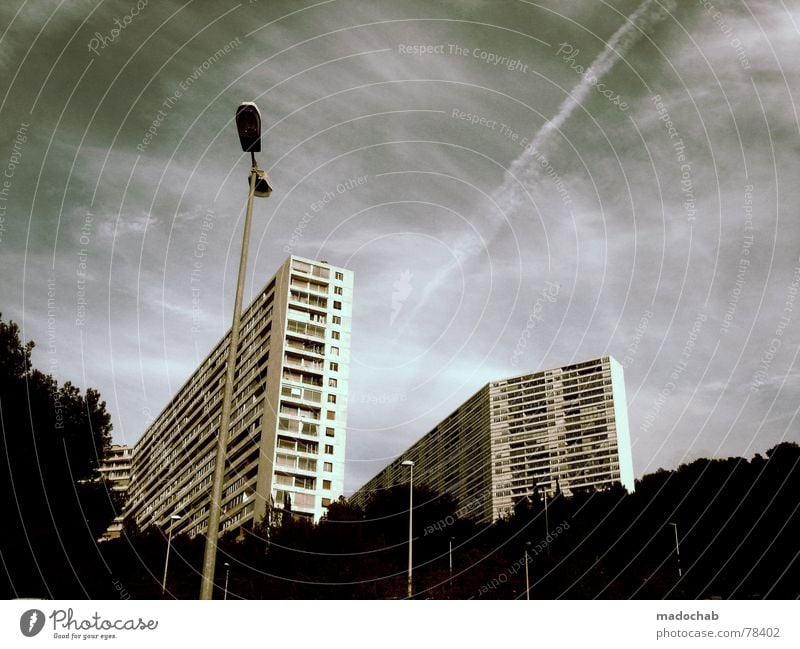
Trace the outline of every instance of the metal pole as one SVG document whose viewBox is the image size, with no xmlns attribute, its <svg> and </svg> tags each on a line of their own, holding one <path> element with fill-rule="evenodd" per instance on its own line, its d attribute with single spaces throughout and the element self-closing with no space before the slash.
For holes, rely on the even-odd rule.
<svg viewBox="0 0 800 649">
<path fill-rule="evenodd" d="M 412 550 L 413 546 L 413 463 L 410 467 L 409 498 L 409 541 L 408 564 L 408 581 L 407 586 L 408 594 L 408 598 L 411 599 L 413 594 Z"/>
<path fill-rule="evenodd" d="M 528 564 L 529 558 L 528 551 L 528 547 L 530 544 L 528 541 L 525 548 L 525 568 L 526 590 L 526 600 L 530 599 L 529 571 Z"/>
<path fill-rule="evenodd" d="M 677 560 L 678 574 L 679 578 L 682 577 L 682 571 L 680 559 L 679 547 L 679 543 L 677 523 L 672 522 L 670 523 L 674 528 L 675 538 L 676 556 Z"/>
<path fill-rule="evenodd" d="M 164 571 L 162 582 L 162 597 L 164 596 L 166 588 L 168 565 L 169 558 L 171 545 L 171 539 L 174 523 L 174 519 L 170 517 L 170 523 L 168 535 L 168 543 L 166 553 Z"/>
<path fill-rule="evenodd" d="M 548 558 L 550 557 L 550 543 L 549 539 L 550 535 L 549 530 L 549 521 L 547 499 L 547 493 L 545 488 L 544 491 L 544 505 L 546 528 L 546 535 L 545 542 L 547 550 Z"/>
<path fill-rule="evenodd" d="M 453 537 L 450 537 L 449 542 L 449 585 L 452 592 L 453 565 L 452 547 Z"/>
<path fill-rule="evenodd" d="M 232 324 L 228 350 L 225 382 L 219 432 L 218 431 L 213 480 L 209 508 L 208 523 L 200 595 L 200 599 L 209 600 L 213 598 L 213 590 L 224 477 L 224 470 L 230 421 L 230 415 L 239 339 L 240 322 L 244 289 L 252 212 L 257 176 L 257 167 L 254 155 L 251 151 L 252 168 L 250 174 L 250 185 L 247 203 Z"/>
<path fill-rule="evenodd" d="M 225 565 L 226 569 L 226 574 L 224 592 L 224 600 L 227 600 L 228 588 L 229 578 L 230 566 L 226 561 Z"/>
</svg>

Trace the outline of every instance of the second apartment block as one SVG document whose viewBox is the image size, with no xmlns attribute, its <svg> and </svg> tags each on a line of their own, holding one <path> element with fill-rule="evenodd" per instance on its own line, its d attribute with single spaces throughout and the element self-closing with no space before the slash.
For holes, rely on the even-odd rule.
<svg viewBox="0 0 800 649">
<path fill-rule="evenodd" d="M 401 465 L 404 460 L 414 461 L 414 484 L 423 484 L 437 493 L 448 493 L 455 497 L 462 512 L 483 522 L 491 522 L 512 512 L 515 504 L 538 488 L 551 496 L 559 489 L 567 495 L 579 490 L 602 490 L 619 483 L 632 493 L 634 485 L 623 369 L 614 358 L 607 356 L 584 362 L 492 382 L 486 385 L 353 495 L 350 502 L 363 506 L 373 492 L 408 482 L 408 468 Z"/>
</svg>

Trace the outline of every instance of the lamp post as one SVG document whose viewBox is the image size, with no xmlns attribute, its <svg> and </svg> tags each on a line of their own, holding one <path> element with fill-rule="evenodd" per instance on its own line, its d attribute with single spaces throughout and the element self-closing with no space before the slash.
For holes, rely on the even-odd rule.
<svg viewBox="0 0 800 649">
<path fill-rule="evenodd" d="M 172 514 L 170 517 L 170 522 L 168 534 L 168 541 L 165 559 L 164 572 L 162 582 L 162 597 L 164 596 L 166 589 L 166 584 L 168 571 L 168 567 L 171 545 L 171 539 L 175 520 L 180 520 L 180 516 L 176 514 Z"/>
<path fill-rule="evenodd" d="M 453 559 L 452 548 L 454 537 L 451 536 L 449 539 L 449 585 L 451 593 L 452 598 L 452 591 L 453 569 Z"/>
<path fill-rule="evenodd" d="M 217 436 L 214 471 L 210 497 L 208 521 L 200 595 L 200 599 L 212 599 L 224 477 L 224 470 L 229 432 L 231 407 L 239 339 L 240 323 L 248 253 L 253 202 L 254 196 L 267 197 L 272 191 L 264 171 L 258 168 L 254 153 L 261 151 L 261 118 L 257 106 L 251 102 L 246 102 L 237 107 L 236 122 L 242 149 L 251 154 L 251 168 L 249 178 L 249 190 L 247 202 L 232 323 L 228 347 L 227 361 L 219 430 Z"/>
<path fill-rule="evenodd" d="M 674 528 L 676 553 L 678 573 L 679 578 L 683 577 L 682 576 L 682 571 L 680 559 L 679 544 L 678 531 L 677 527 L 677 523 L 673 522 L 668 523 Z"/>
<path fill-rule="evenodd" d="M 546 487 L 543 486 L 542 488 L 544 499 L 544 509 L 546 529 L 545 546 L 546 546 L 548 558 L 550 557 L 550 543 L 549 538 L 550 536 L 549 527 L 548 504 Z"/>
<path fill-rule="evenodd" d="M 225 561 L 224 565 L 226 569 L 225 585 L 224 590 L 224 600 L 227 600 L 228 589 L 229 577 L 230 567 L 230 563 Z"/>
<path fill-rule="evenodd" d="M 526 600 L 530 600 L 529 570 L 528 566 L 529 560 L 529 556 L 528 552 L 531 544 L 529 541 L 525 543 L 525 572 L 526 594 Z"/>
<path fill-rule="evenodd" d="M 407 596 L 411 600 L 413 593 L 413 578 L 412 557 L 413 535 L 413 474 L 414 462 L 410 460 L 406 460 L 401 463 L 402 466 L 408 466 L 410 469 L 409 492 L 409 533 L 408 556 Z"/>
</svg>

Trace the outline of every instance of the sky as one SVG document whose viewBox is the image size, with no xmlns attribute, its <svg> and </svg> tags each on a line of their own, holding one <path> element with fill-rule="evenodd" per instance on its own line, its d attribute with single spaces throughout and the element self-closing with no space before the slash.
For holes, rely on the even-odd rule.
<svg viewBox="0 0 800 649">
<path fill-rule="evenodd" d="M 798 223 L 800 9 L 782 0 L 504 1 L 380 1 L 60 2 L 7 0 L 0 7 L 0 310 L 37 343 L 33 363 L 59 380 L 99 389 L 113 418 L 115 443 L 133 444 L 229 327 L 250 164 L 241 151 L 232 117 L 240 101 L 256 101 L 264 118 L 261 163 L 272 179 L 273 195 L 256 203 L 245 294 L 252 299 L 290 253 L 328 261 L 355 271 L 345 492 L 352 492 L 489 381 L 611 354 L 624 365 L 635 476 L 705 457 L 752 456 L 800 435 L 796 419 L 800 400 L 800 227 Z"/>
</svg>

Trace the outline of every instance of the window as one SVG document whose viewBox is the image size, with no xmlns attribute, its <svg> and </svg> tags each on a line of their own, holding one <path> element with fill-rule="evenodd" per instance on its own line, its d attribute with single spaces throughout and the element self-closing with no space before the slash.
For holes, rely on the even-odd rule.
<svg viewBox="0 0 800 649">
<path fill-rule="evenodd" d="M 317 461 L 314 459 L 302 457 L 297 458 L 297 468 L 300 470 L 315 472 L 317 469 Z"/>
<path fill-rule="evenodd" d="M 318 443 L 304 440 L 297 440 L 297 451 L 307 453 L 312 453 L 316 454 L 318 451 Z"/>
<path fill-rule="evenodd" d="M 331 331 L 331 338 L 335 340 L 339 340 L 340 338 L 340 333 L 337 331 Z"/>
<path fill-rule="evenodd" d="M 334 301 L 333 304 L 333 308 L 336 310 L 341 310 L 342 308 L 342 303 L 339 301 Z"/>
<path fill-rule="evenodd" d="M 327 402 L 330 403 L 336 403 L 336 395 L 332 394 L 329 394 L 327 398 Z"/>
<path fill-rule="evenodd" d="M 329 507 L 331 503 L 331 499 L 329 498 L 322 498 L 322 506 L 325 507 Z"/>
<path fill-rule="evenodd" d="M 333 345 L 330 349 L 330 354 L 333 356 L 338 356 L 339 354 L 339 347 L 334 347 Z"/>
<path fill-rule="evenodd" d="M 308 489 L 312 489 L 312 490 L 316 488 L 316 479 L 312 477 L 302 476 L 297 476 L 294 478 L 295 486 L 298 487 Z"/>
<path fill-rule="evenodd" d="M 330 490 L 332 487 L 332 482 L 329 480 L 323 480 L 323 489 L 328 490 Z"/>
<path fill-rule="evenodd" d="M 335 275 L 335 279 L 341 281 L 344 279 L 344 274 L 341 272 L 336 272 Z"/>
<path fill-rule="evenodd" d="M 335 378 L 330 378 L 329 377 L 328 382 L 329 387 L 337 387 L 338 383 L 337 379 Z"/>
<path fill-rule="evenodd" d="M 335 435 L 335 429 L 331 427 L 327 427 L 326 430 L 326 436 L 329 437 L 333 438 Z"/>
<path fill-rule="evenodd" d="M 327 413 L 327 419 L 330 420 L 335 420 L 335 412 L 330 410 L 328 410 Z"/>
<path fill-rule="evenodd" d="M 343 295 L 343 288 L 341 287 L 337 286 L 335 287 L 334 288 L 334 293 L 337 295 Z"/>
<path fill-rule="evenodd" d="M 332 472 L 333 470 L 333 464 L 330 462 L 325 462 L 323 466 L 325 472 Z"/>
<path fill-rule="evenodd" d="M 341 317 L 339 316 L 332 316 L 332 323 L 338 325 L 342 324 L 341 323 Z"/>
<path fill-rule="evenodd" d="M 338 362 L 330 362 L 329 367 L 331 371 L 338 371 L 339 367 L 338 366 Z"/>
<path fill-rule="evenodd" d="M 301 507 L 309 508 L 313 508 L 315 499 L 313 494 L 309 494 L 297 493 L 295 495 L 294 504 Z"/>
<path fill-rule="evenodd" d="M 334 449 L 333 445 L 329 444 L 324 445 L 324 450 L 325 454 L 327 454 L 331 455 L 334 453 Z"/>
<path fill-rule="evenodd" d="M 302 422 L 302 427 L 300 432 L 307 435 L 314 436 L 318 436 L 319 426 L 316 424 L 306 422 Z"/>
</svg>

